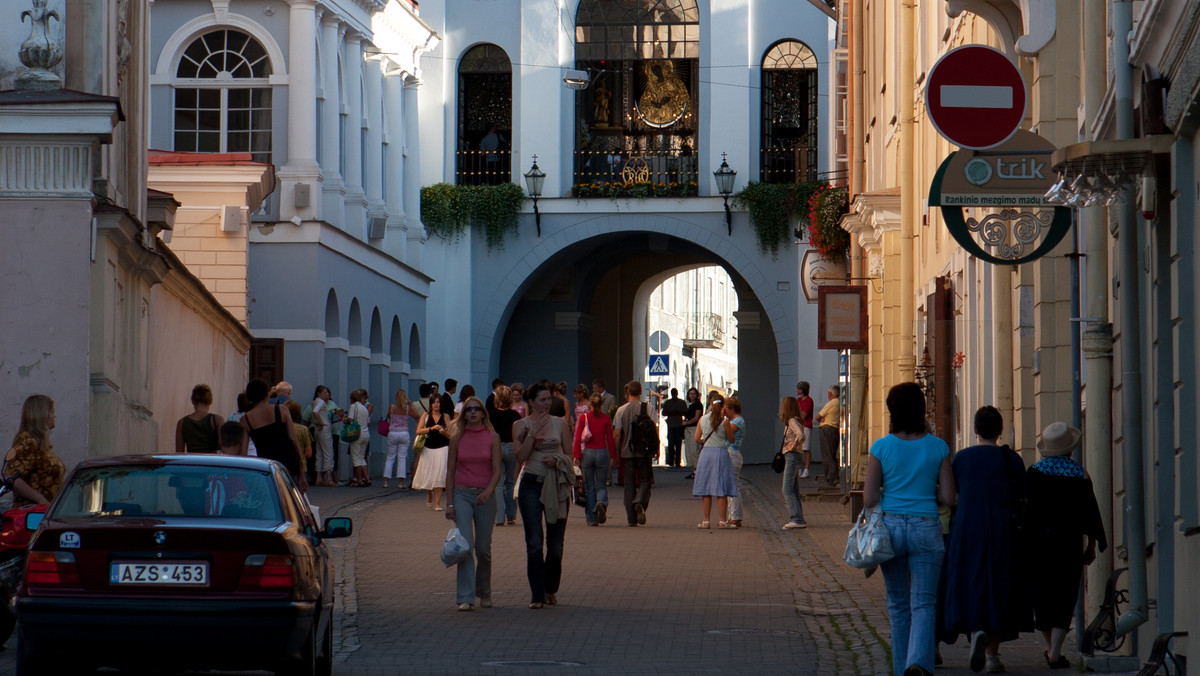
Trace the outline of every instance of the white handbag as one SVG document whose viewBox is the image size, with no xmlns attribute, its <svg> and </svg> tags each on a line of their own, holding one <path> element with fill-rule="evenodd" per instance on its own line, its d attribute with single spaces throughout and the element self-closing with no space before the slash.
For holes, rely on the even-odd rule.
<svg viewBox="0 0 1200 676">
<path fill-rule="evenodd" d="M 887 527 L 883 522 L 881 509 L 863 508 L 854 526 L 849 532 L 844 555 L 845 562 L 854 568 L 869 569 L 893 558 L 895 554 Z"/>
</svg>

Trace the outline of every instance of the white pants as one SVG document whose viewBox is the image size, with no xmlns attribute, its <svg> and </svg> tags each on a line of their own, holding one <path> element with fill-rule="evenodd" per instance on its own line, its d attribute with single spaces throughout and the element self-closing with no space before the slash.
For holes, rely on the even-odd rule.
<svg viewBox="0 0 1200 676">
<path fill-rule="evenodd" d="M 733 468 L 735 482 L 738 486 L 738 495 L 728 497 L 728 521 L 739 521 L 743 520 L 742 497 L 743 491 L 740 480 L 741 471 L 743 466 L 743 454 L 739 451 L 728 450 L 728 454 Z"/>
<path fill-rule="evenodd" d="M 319 472 L 332 471 L 334 459 L 333 453 L 332 436 L 330 428 L 327 424 L 325 427 L 320 428 L 315 431 L 314 438 L 315 445 L 314 454 L 316 461 L 316 470 Z"/>
<path fill-rule="evenodd" d="M 387 453 L 382 477 L 387 480 L 393 476 L 393 467 L 395 466 L 395 477 L 402 479 L 407 478 L 407 458 L 410 441 L 409 429 L 391 429 L 387 437 Z"/>
</svg>

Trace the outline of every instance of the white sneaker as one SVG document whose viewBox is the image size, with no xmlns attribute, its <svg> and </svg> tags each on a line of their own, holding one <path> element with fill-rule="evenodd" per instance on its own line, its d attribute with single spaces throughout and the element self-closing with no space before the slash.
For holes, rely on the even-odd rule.
<svg viewBox="0 0 1200 676">
<path fill-rule="evenodd" d="M 808 478 L 809 476 L 809 469 L 806 468 L 801 470 L 800 474 L 800 478 Z"/>
<path fill-rule="evenodd" d="M 1005 666 L 998 656 L 1000 655 L 987 655 L 986 660 L 986 667 L 985 669 L 986 673 L 1005 673 L 1006 671 Z"/>
<path fill-rule="evenodd" d="M 787 530 L 796 529 L 802 529 L 807 528 L 806 522 L 802 521 L 797 522 L 795 521 L 791 521 L 783 525 L 783 529 Z"/>
</svg>

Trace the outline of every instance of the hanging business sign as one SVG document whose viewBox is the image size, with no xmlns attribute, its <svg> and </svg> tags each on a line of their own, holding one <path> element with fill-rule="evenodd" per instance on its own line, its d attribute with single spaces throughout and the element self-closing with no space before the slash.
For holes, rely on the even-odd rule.
<svg viewBox="0 0 1200 676">
<path fill-rule="evenodd" d="M 844 259 L 830 260 L 814 249 L 810 249 L 804 253 L 801 265 L 801 280 L 802 290 L 808 303 L 813 304 L 817 303 L 819 288 L 824 285 L 844 285 L 847 274 L 847 269 Z"/>
<path fill-rule="evenodd" d="M 818 332 L 817 349 L 856 350 L 868 350 L 868 341 L 867 288 L 863 286 L 820 286 L 818 293 Z"/>
<path fill-rule="evenodd" d="M 1056 148 L 1050 141 L 1028 131 L 1018 130 L 1005 144 L 986 150 L 962 150 L 951 153 L 938 169 L 930 186 L 929 205 L 939 207 L 944 221 L 953 238 L 971 255 L 992 264 L 1020 264 L 1035 260 L 1052 251 L 1070 230 L 1071 208 L 1053 205 L 1044 197 L 1056 179 L 1049 169 L 1049 158 Z M 968 217 L 965 208 L 991 210 L 980 218 Z"/>
</svg>

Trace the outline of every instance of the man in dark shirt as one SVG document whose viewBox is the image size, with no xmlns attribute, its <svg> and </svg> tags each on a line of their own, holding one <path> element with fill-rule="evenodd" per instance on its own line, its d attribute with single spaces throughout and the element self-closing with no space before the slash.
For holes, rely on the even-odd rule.
<svg viewBox="0 0 1200 676">
<path fill-rule="evenodd" d="M 485 402 L 485 408 L 489 416 L 492 416 L 497 410 L 495 406 L 496 391 L 502 386 L 506 384 L 501 378 L 495 378 L 492 382 L 492 389 Z"/>
<path fill-rule="evenodd" d="M 662 416 L 666 419 L 668 436 L 667 443 L 666 464 L 670 467 L 681 467 L 681 460 L 682 446 L 685 429 L 683 425 L 688 411 L 687 403 L 678 397 L 678 391 L 675 387 L 670 390 L 671 397 L 664 402 L 661 410 Z"/>
<path fill-rule="evenodd" d="M 445 386 L 444 391 L 441 395 L 441 400 L 442 412 L 452 420 L 455 416 L 455 407 L 453 397 L 457 390 L 457 381 L 451 378 L 445 379 Z"/>
</svg>

